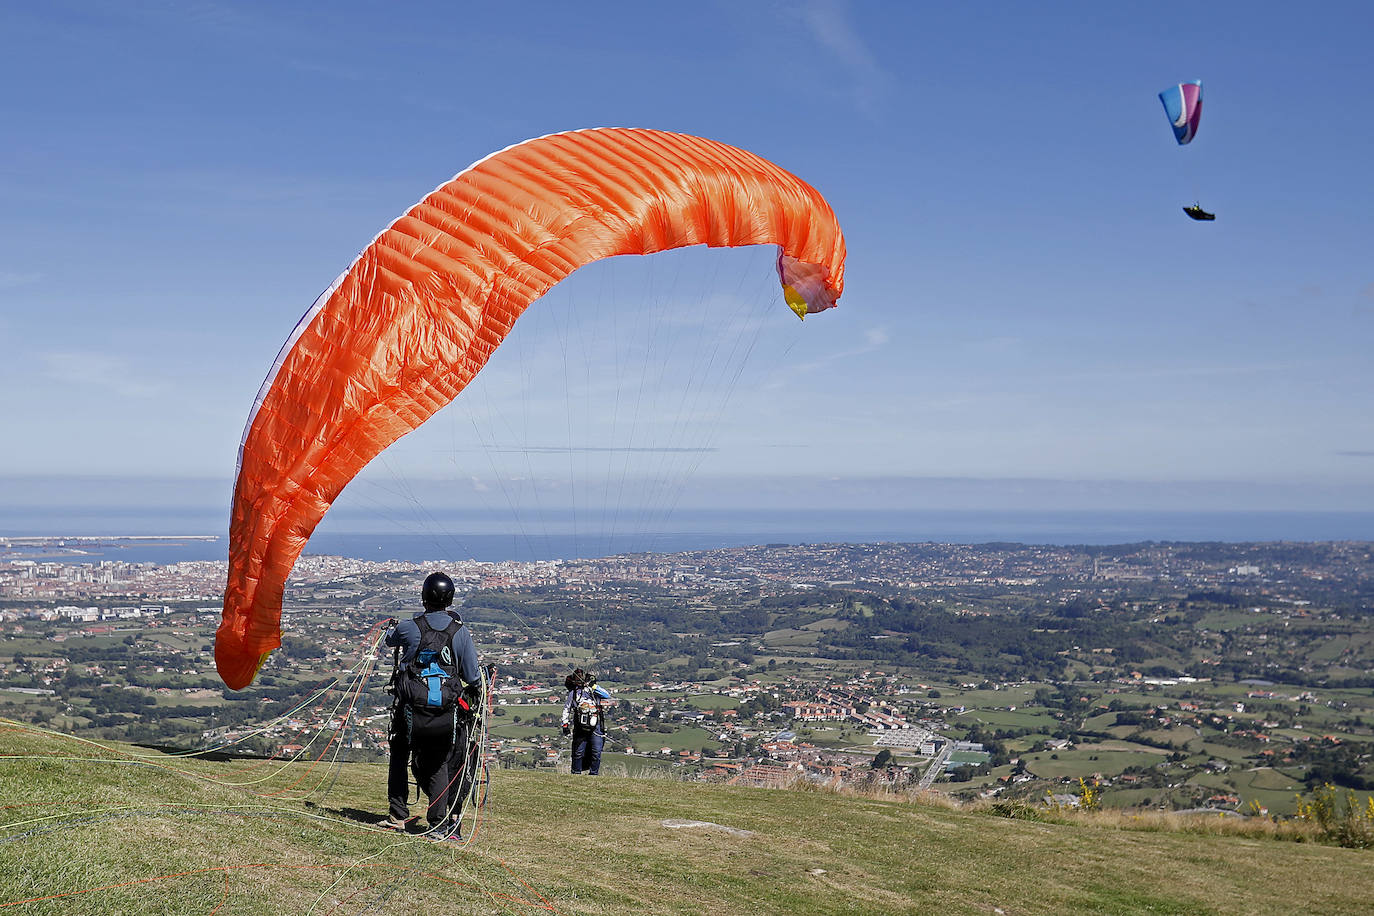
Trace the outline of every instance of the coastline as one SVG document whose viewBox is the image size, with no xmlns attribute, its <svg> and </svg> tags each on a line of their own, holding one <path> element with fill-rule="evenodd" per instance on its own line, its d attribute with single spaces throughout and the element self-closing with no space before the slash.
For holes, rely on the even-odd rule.
<svg viewBox="0 0 1374 916">
<path fill-rule="evenodd" d="M 497 513 L 454 512 L 413 523 L 349 513 L 327 516 L 308 543 L 305 554 L 386 560 L 472 559 L 490 561 L 588 558 L 626 553 L 667 553 L 769 544 L 882 543 L 1004 543 L 1100 546 L 1149 542 L 1284 542 L 1374 541 L 1374 512 L 1246 511 L 1242 512 L 970 510 L 966 511 L 790 510 L 689 510 L 655 521 L 653 530 L 637 529 L 586 513 L 546 513 L 536 520 Z M 166 563 L 226 559 L 228 548 L 223 519 L 210 510 L 129 510 L 112 513 L 48 512 L 38 519 L 5 512 L 0 518 L 0 559 L 51 559 Z M 34 548 L 35 541 L 63 541 L 59 553 Z"/>
</svg>

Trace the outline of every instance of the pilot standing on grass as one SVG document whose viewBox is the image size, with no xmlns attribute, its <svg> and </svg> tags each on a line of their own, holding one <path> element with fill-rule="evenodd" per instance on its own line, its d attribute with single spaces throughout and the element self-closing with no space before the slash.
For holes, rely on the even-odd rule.
<svg viewBox="0 0 1374 916">
<path fill-rule="evenodd" d="M 389 815 L 383 825 L 404 831 L 409 820 L 408 801 L 410 785 L 407 770 L 411 769 L 429 801 L 427 813 L 430 829 L 445 838 L 462 839 L 457 829 L 465 790 L 470 787 L 462 775 L 467 760 L 472 707 L 480 700 L 474 692 L 482 681 L 474 640 L 458 615 L 450 610 L 456 590 L 451 577 L 438 571 L 425 579 L 421 595 L 424 610 L 409 620 L 393 621 L 385 636 L 385 644 L 397 649 L 397 662 L 391 686 L 395 700 L 392 713 L 388 783 Z"/>
<path fill-rule="evenodd" d="M 604 701 L 610 699 L 609 693 L 597 685 L 595 677 L 578 668 L 564 680 L 568 694 L 562 713 L 562 734 L 572 736 L 571 773 L 598 775 L 605 737 Z"/>
</svg>

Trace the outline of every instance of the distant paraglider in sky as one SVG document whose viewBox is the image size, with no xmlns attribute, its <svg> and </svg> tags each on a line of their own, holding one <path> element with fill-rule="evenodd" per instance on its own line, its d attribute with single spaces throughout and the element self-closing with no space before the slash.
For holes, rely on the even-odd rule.
<svg viewBox="0 0 1374 916">
<path fill-rule="evenodd" d="M 1200 80 L 1182 83 L 1161 92 L 1159 96 L 1174 133 L 1177 144 L 1181 146 L 1189 144 L 1195 139 L 1199 128 L 1202 105 L 1202 84 Z M 1192 206 L 1183 208 L 1185 213 L 1191 218 L 1198 221 L 1210 221 L 1215 219 L 1215 215 L 1204 211 L 1196 201 Z"/>
<path fill-rule="evenodd" d="M 326 289 L 293 329 L 257 395 L 241 443 L 230 519 L 229 564 L 222 619 L 215 640 L 216 667 L 227 686 L 239 690 L 251 684 L 267 656 L 281 644 L 281 609 L 287 579 L 313 531 L 348 483 L 376 456 L 456 398 L 481 370 L 527 307 L 583 265 L 621 255 L 643 255 L 691 246 L 723 247 L 777 245 L 776 265 L 786 303 L 800 317 L 834 307 L 843 290 L 845 245 L 835 214 L 820 193 L 796 176 L 752 153 L 707 139 L 645 129 L 593 129 L 551 135 L 521 143 L 484 158 L 439 187 L 384 229 Z"/>
<path fill-rule="evenodd" d="M 1179 84 L 1163 91 L 1159 95 L 1174 132 L 1178 145 L 1188 145 L 1194 138 L 1198 131 L 1202 107 L 1202 87 L 1201 80 Z"/>
</svg>

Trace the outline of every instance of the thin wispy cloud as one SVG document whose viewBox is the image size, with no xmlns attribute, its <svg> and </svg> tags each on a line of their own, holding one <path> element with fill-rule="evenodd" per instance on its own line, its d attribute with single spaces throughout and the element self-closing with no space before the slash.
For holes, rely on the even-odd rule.
<svg viewBox="0 0 1374 916">
<path fill-rule="evenodd" d="M 289 66 L 298 72 L 322 76 L 332 79 L 353 83 L 362 83 L 377 77 L 377 73 L 373 70 L 350 66 L 342 66 L 299 58 L 293 58 L 287 62 Z"/>
<path fill-rule="evenodd" d="M 187 24 L 197 27 L 212 29 L 243 29 L 253 25 L 263 25 L 267 23 L 259 17 L 247 17 L 232 5 L 204 0 L 196 0 L 196 2 L 179 2 L 172 4 L 167 4 L 162 7 L 168 14 L 182 17 Z"/>
<path fill-rule="evenodd" d="M 856 106 L 866 114 L 875 115 L 889 79 L 850 20 L 848 4 L 835 0 L 813 0 L 802 9 L 802 21 L 814 38 L 833 55 L 849 72 L 853 81 L 851 89 Z"/>
<path fill-rule="evenodd" d="M 137 175 L 124 174 L 123 180 L 130 189 L 147 188 L 146 198 L 188 202 L 186 206 L 202 208 L 212 205 L 222 205 L 308 202 L 314 207 L 326 202 L 355 201 L 376 194 L 384 197 L 406 199 L 427 193 L 420 183 L 381 181 L 364 184 L 338 182 L 297 171 L 278 171 L 201 167 L 188 167 L 144 172 Z"/>
<path fill-rule="evenodd" d="M 1353 308 L 1354 313 L 1358 315 L 1369 313 L 1374 310 L 1374 281 L 1363 287 L 1359 292 L 1354 303 Z"/>
<path fill-rule="evenodd" d="M 101 353 L 70 351 L 43 353 L 41 375 L 45 378 L 65 385 L 91 387 L 105 389 L 126 397 L 147 398 L 158 396 L 165 392 L 165 385 L 139 377 L 135 368 L 129 361 Z"/>
<path fill-rule="evenodd" d="M 1007 355 L 1024 352 L 1026 343 L 1023 338 L 1004 335 L 980 339 L 972 342 L 968 346 L 972 351 L 987 354 Z"/>
<path fill-rule="evenodd" d="M 1374 458 L 1374 450 L 1339 450 L 1334 453 L 1341 457 L 1366 458 Z"/>
<path fill-rule="evenodd" d="M 788 368 L 787 371 L 790 376 L 800 372 L 810 372 L 818 370 L 837 362 L 847 361 L 873 352 L 887 345 L 891 339 L 888 332 L 881 328 L 874 328 L 864 332 L 864 343 L 860 346 L 828 354 L 820 358 L 807 363 Z"/>
<path fill-rule="evenodd" d="M 1185 378 L 1209 378 L 1291 372 L 1303 368 L 1297 364 L 1272 364 L 1196 366 L 1124 366 L 1107 369 L 1064 373 L 1044 377 L 1076 382 L 1110 379 L 1162 379 Z"/>
<path fill-rule="evenodd" d="M 461 448 L 450 450 L 455 453 L 467 452 L 486 453 L 562 454 L 571 453 L 624 453 L 628 454 L 643 453 L 649 454 L 706 453 L 719 451 L 716 447 L 658 447 L 616 446 L 532 445 L 528 446 L 491 444 L 485 447 Z"/>
<path fill-rule="evenodd" d="M 1245 375 L 1250 375 L 1264 373 L 1292 371 L 1296 366 L 1276 364 L 1248 365 L 1196 366 L 1164 367 L 1134 370 L 1132 374 L 1141 377 L 1166 378 L 1210 377 Z"/>
<path fill-rule="evenodd" d="M 241 37 L 256 37 L 282 28 L 279 17 L 257 15 L 231 3 L 221 3 L 210 0 L 179 0 L 175 2 L 113 5 L 106 11 L 106 15 L 115 16 L 146 29 L 185 29 L 194 34 L 214 34 Z"/>
<path fill-rule="evenodd" d="M 31 285 L 39 282 L 42 278 L 42 274 L 30 272 L 26 273 L 0 270 L 0 289 L 8 289 Z"/>
</svg>

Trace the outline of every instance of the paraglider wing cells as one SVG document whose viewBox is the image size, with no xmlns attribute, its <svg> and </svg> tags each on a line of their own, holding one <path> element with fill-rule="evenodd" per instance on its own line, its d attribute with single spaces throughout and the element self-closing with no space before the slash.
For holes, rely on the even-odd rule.
<svg viewBox="0 0 1374 916">
<path fill-rule="evenodd" d="M 232 690 L 250 685 L 266 656 L 280 644 L 281 603 L 288 576 L 311 534 L 335 498 L 371 459 L 455 398 L 483 366 L 528 305 L 579 267 L 602 258 L 692 246 L 778 245 L 778 272 L 787 304 L 801 316 L 833 307 L 843 289 L 845 244 L 833 211 L 817 190 L 780 167 L 747 151 L 705 139 L 653 130 L 597 129 L 551 135 L 512 146 L 476 163 L 435 190 L 381 232 L 315 302 L 290 335 L 257 396 L 242 440 L 230 520 L 229 571 L 214 653 L 221 677 Z"/>
</svg>

